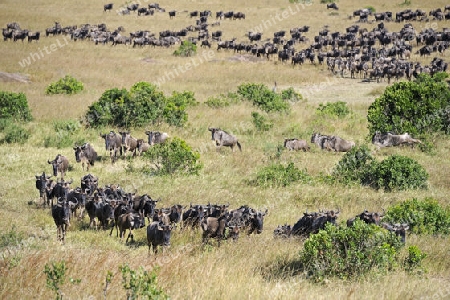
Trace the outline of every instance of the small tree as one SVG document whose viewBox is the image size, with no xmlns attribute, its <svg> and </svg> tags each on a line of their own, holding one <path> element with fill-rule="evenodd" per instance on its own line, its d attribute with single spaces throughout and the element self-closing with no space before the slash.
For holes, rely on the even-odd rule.
<svg viewBox="0 0 450 300">
<path fill-rule="evenodd" d="M 247 83 L 239 85 L 238 88 L 237 93 L 245 100 L 252 102 L 256 106 L 262 110 L 266 112 L 290 112 L 290 106 L 288 102 L 282 98 L 282 96 L 269 89 L 266 85 L 263 84 Z"/>
<path fill-rule="evenodd" d="M 65 260 L 58 262 L 53 262 L 51 266 L 48 264 L 45 265 L 44 272 L 45 273 L 47 277 L 46 281 L 47 287 L 54 291 L 56 294 L 56 298 L 57 300 L 61 300 L 63 299 L 63 295 L 61 290 L 61 286 L 64 284 L 66 271 Z"/>
<path fill-rule="evenodd" d="M 250 181 L 249 183 L 255 185 L 265 187 L 285 187 L 295 182 L 301 182 L 306 183 L 311 182 L 312 179 L 310 175 L 308 175 L 306 171 L 298 169 L 291 161 L 286 166 L 280 163 L 274 163 L 268 166 L 264 167 L 257 172 L 255 179 Z"/>
<path fill-rule="evenodd" d="M 178 49 L 174 51 L 173 55 L 178 56 L 189 57 L 195 54 L 196 54 L 197 48 L 197 46 L 193 43 L 189 41 L 183 41 L 180 45 Z"/>
<path fill-rule="evenodd" d="M 27 122 L 32 120 L 32 116 L 28 104 L 27 99 L 24 93 L 19 93 L 0 91 L 0 119 L 10 119 L 14 121 L 23 121 Z"/>
<path fill-rule="evenodd" d="M 69 75 L 66 75 L 66 76 L 62 78 L 56 82 L 52 83 L 47 87 L 45 92 L 49 95 L 54 94 L 75 94 L 81 92 L 84 88 L 84 84 L 73 77 Z"/>
<path fill-rule="evenodd" d="M 119 267 L 119 269 L 122 274 L 122 283 L 124 288 L 127 292 L 127 300 L 132 300 L 139 299 L 141 295 L 147 299 L 167 299 L 169 298 L 162 289 L 158 287 L 158 283 L 157 278 L 156 269 L 153 269 L 152 272 L 148 272 L 141 267 L 138 271 L 131 269 L 129 265 L 126 264 Z"/>
<path fill-rule="evenodd" d="M 252 122 L 255 127 L 258 130 L 256 131 L 264 132 L 268 131 L 275 125 L 263 115 L 262 115 L 257 112 L 252 112 L 251 114 L 252 118 Z"/>
</svg>

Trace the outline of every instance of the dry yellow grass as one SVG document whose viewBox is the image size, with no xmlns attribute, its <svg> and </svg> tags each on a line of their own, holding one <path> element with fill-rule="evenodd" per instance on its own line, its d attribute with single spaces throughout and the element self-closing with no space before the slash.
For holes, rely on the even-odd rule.
<svg viewBox="0 0 450 300">
<path fill-rule="evenodd" d="M 236 243 L 224 243 L 222 247 L 202 248 L 200 233 L 174 233 L 170 251 L 156 259 L 156 264 L 160 264 L 159 285 L 174 299 L 327 299 L 331 296 L 340 299 L 449 299 L 449 237 L 408 236 L 408 244 L 416 244 L 428 254 L 425 265 L 429 272 L 422 276 L 411 276 L 401 272 L 352 282 L 332 280 L 318 286 L 300 276 L 275 274 L 269 271 L 294 259 L 303 244 L 298 241 L 280 241 L 272 239 L 272 231 L 279 224 L 294 224 L 305 210 L 341 208 L 340 220 L 344 220 L 366 209 L 377 210 L 411 198 L 433 197 L 444 205 L 449 205 L 450 183 L 448 154 L 450 143 L 447 138 L 436 141 L 437 149 L 433 156 L 405 148 L 373 151 L 378 160 L 395 153 L 409 156 L 423 165 L 430 175 L 429 190 L 391 193 L 378 192 L 364 187 L 295 184 L 286 188 L 262 189 L 247 185 L 244 180 L 253 178 L 258 168 L 267 164 L 284 137 L 297 137 L 309 140 L 312 130 L 336 134 L 363 144 L 368 133 L 366 116 L 368 106 L 388 83 L 362 83 L 358 80 L 332 77 L 326 67 L 307 64 L 295 68 L 270 60 L 243 60 L 231 51 L 217 51 L 213 45 L 212 58 L 160 86 L 164 92 L 191 90 L 201 103 L 209 97 L 235 90 L 243 82 L 266 83 L 270 88 L 276 80 L 280 89 L 292 86 L 306 96 L 307 102 L 294 104 L 290 115 L 272 115 L 275 126 L 268 134 L 252 133 L 251 112 L 257 109 L 245 103 L 218 110 L 201 105 L 189 109 L 189 124 L 184 128 L 158 127 L 173 136 L 181 137 L 200 152 L 204 168 L 198 177 L 168 178 L 144 177 L 141 173 L 127 172 L 128 162 L 121 160 L 112 166 L 107 159 L 97 163 L 91 172 L 100 178 L 100 184 L 118 183 L 127 190 L 137 190 L 139 194 L 147 193 L 156 198 L 161 197 L 163 206 L 179 203 L 229 203 L 232 208 L 245 204 L 262 209 L 269 208 L 264 231 L 260 236 L 243 237 Z M 46 160 L 60 153 L 74 160 L 72 148 L 44 148 L 43 139 L 53 133 L 52 120 L 78 119 L 105 90 L 116 87 L 128 88 L 138 81 L 155 81 L 191 59 L 173 57 L 173 49 L 134 48 L 127 46 L 95 46 L 92 42 L 64 40 L 62 36 L 46 38 L 44 33 L 39 43 L 0 42 L 0 71 L 29 74 L 31 83 L 0 82 L 0 90 L 26 93 L 35 120 L 26 126 L 33 134 L 26 145 L 0 145 L 2 177 L 0 181 L 0 227 L 7 233 L 14 225 L 25 238 L 20 246 L 0 250 L 0 299 L 50 299 L 53 295 L 45 285 L 44 265 L 55 260 L 65 260 L 68 268 L 67 277 L 82 279 L 80 285 L 64 284 L 63 291 L 67 299 L 102 299 L 106 271 L 111 270 L 116 274 L 108 291 L 108 299 L 124 299 L 118 266 L 127 262 L 134 268 L 141 266 L 148 269 L 155 264 L 155 257 L 147 253 L 144 229 L 135 233 L 138 247 L 126 246 L 106 232 L 87 230 L 76 220 L 70 229 L 64 247 L 55 241 L 56 232 L 49 212 L 27 205 L 27 201 L 37 201 L 37 192 L 34 186 L 34 174 L 50 170 Z M 340 1 L 338 15 L 332 15 L 318 0 L 306 6 L 291 4 L 287 0 L 259 1 L 162 1 L 159 6 L 181 12 L 172 21 L 166 12 L 152 17 L 120 16 L 113 12 L 103 13 L 102 4 L 84 0 L 59 3 L 52 1 L 19 1 L 5 0 L 0 3 L 0 19 L 4 23 L 16 21 L 24 28 L 42 31 L 58 20 L 63 26 L 105 23 L 109 28 L 126 27 L 126 33 L 140 29 L 148 29 L 155 33 L 165 29 L 179 30 L 193 23 L 185 11 L 210 9 L 214 13 L 219 10 L 243 11 L 247 17 L 240 21 L 221 20 L 221 26 L 210 29 L 224 31 L 224 39 L 236 38 L 240 41 L 246 41 L 244 34 L 262 24 L 271 24 L 263 33 L 263 39 L 272 37 L 273 32 L 305 25 L 312 26 L 307 36 L 311 39 L 326 24 L 335 31 L 342 31 L 355 22 L 347 17 L 356 9 L 372 5 L 378 11 L 399 11 L 405 8 L 428 10 L 446 5 L 443 1 L 414 2 L 408 7 L 382 1 Z M 330 173 L 343 154 L 321 152 L 314 145 L 309 153 L 282 153 L 281 161 L 292 161 L 313 176 Z M 44 87 L 69 73 L 85 84 L 85 92 L 72 96 L 46 96 Z M 236 134 L 243 145 L 243 151 L 232 154 L 228 148 L 216 153 L 207 126 L 219 126 Z M 318 104 L 337 100 L 347 102 L 354 115 L 344 121 L 320 118 L 314 113 Z M 86 139 L 106 158 L 103 143 L 96 130 L 83 130 Z M 31 54 L 42 51 L 53 44 L 62 45 L 24 68 L 19 64 Z M 74 179 L 76 184 L 84 173 L 80 165 L 74 164 L 68 176 Z M 414 23 L 415 27 L 435 26 L 439 29 L 450 26 L 447 20 L 435 23 Z M 278 14 L 298 8 L 298 12 L 280 21 L 268 23 Z M 399 30 L 404 24 L 386 23 L 388 30 Z M 132 130 L 135 136 L 143 138 L 145 127 Z M 413 55 L 411 60 L 426 63 L 430 60 Z M 138 157 L 132 162 L 133 166 L 143 165 Z M 197 61 L 207 50 L 199 49 Z M 370 30 L 376 24 L 360 24 Z M 116 8 L 124 3 L 114 2 Z"/>
</svg>

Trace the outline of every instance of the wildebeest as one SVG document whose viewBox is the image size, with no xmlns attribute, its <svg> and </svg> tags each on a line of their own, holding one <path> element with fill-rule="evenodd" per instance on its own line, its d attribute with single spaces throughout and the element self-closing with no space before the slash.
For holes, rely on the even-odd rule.
<svg viewBox="0 0 450 300">
<path fill-rule="evenodd" d="M 377 130 L 373 136 L 372 141 L 373 144 L 379 147 L 388 147 L 404 145 L 413 145 L 417 143 L 422 143 L 419 139 L 415 139 L 413 138 L 407 133 L 400 135 L 393 134 L 389 132 L 387 133 L 381 133 Z"/>
<path fill-rule="evenodd" d="M 327 149 L 328 147 L 328 142 L 330 138 L 331 137 L 327 135 L 323 135 L 319 133 L 313 133 L 311 137 L 311 143 L 312 143 L 316 144 L 319 148 L 323 149 Z"/>
<path fill-rule="evenodd" d="M 380 223 L 384 215 L 385 214 L 382 214 L 377 212 L 373 212 L 371 213 L 366 210 L 365 210 L 360 214 L 359 214 L 356 216 L 347 220 L 347 225 L 348 227 L 352 226 L 355 220 L 355 219 L 359 219 L 363 221 L 367 224 L 373 224 L 380 225 Z"/>
<path fill-rule="evenodd" d="M 337 136 L 331 136 L 328 141 L 328 144 L 329 150 L 333 150 L 337 152 L 347 152 L 351 150 L 355 145 L 356 144 L 352 141 L 347 141 Z"/>
<path fill-rule="evenodd" d="M 90 167 L 90 166 L 94 166 L 94 164 L 97 158 L 97 153 L 91 144 L 87 143 L 85 143 L 81 146 L 76 145 L 73 148 L 75 152 L 75 156 L 76 160 L 77 163 L 81 162 L 83 171 L 86 164 L 86 170 L 89 171 Z"/>
<path fill-rule="evenodd" d="M 223 216 L 217 217 L 208 217 L 202 221 L 201 226 L 201 227 L 203 231 L 202 237 L 203 243 L 207 244 L 209 238 L 216 238 L 217 240 L 218 246 L 220 246 L 221 239 L 225 239 L 225 234 L 227 219 L 225 214 L 221 215 Z"/>
<path fill-rule="evenodd" d="M 193 205 L 191 204 L 189 209 L 183 212 L 182 216 L 183 228 L 185 228 L 188 226 L 192 227 L 190 228 L 195 228 L 199 226 L 205 215 L 205 207 L 202 205 Z"/>
<path fill-rule="evenodd" d="M 59 153 L 53 161 L 48 160 L 48 164 L 52 164 L 53 174 L 56 178 L 59 171 L 62 180 L 63 179 L 64 179 L 65 174 L 67 171 L 69 167 L 69 163 L 68 158 L 60 154 Z"/>
<path fill-rule="evenodd" d="M 122 145 L 124 149 L 124 154 L 126 157 L 126 151 L 131 152 L 134 157 L 136 154 L 137 143 L 137 139 L 131 136 L 130 132 L 124 132 L 120 131 L 119 133 L 121 134 L 122 138 Z"/>
<path fill-rule="evenodd" d="M 145 152 L 150 148 L 150 144 L 146 142 L 142 139 L 137 139 L 137 154 L 138 156 L 143 155 L 141 154 Z"/>
<path fill-rule="evenodd" d="M 113 7 L 113 3 L 108 3 L 110 4 L 105 4 L 104 7 L 104 12 L 111 10 Z"/>
<path fill-rule="evenodd" d="M 386 229 L 390 231 L 395 233 L 398 237 L 399 236 L 403 244 L 404 243 L 406 242 L 406 232 L 409 228 L 409 225 L 405 223 L 403 224 L 394 224 L 382 223 L 381 226 Z"/>
<path fill-rule="evenodd" d="M 149 250 L 150 252 L 151 248 L 153 248 L 153 252 L 156 254 L 158 250 L 158 246 L 161 246 L 166 247 L 170 246 L 170 242 L 172 227 L 171 225 L 166 225 L 162 224 L 161 225 L 159 221 L 153 221 L 147 228 L 147 239 Z"/>
<path fill-rule="evenodd" d="M 79 187 L 76 188 L 68 192 L 66 198 L 71 212 L 74 217 L 76 216 L 76 211 L 79 210 L 78 219 L 83 219 L 85 206 L 86 202 L 86 193 Z"/>
<path fill-rule="evenodd" d="M 44 171 L 41 175 L 35 175 L 36 181 L 36 189 L 38 189 L 40 198 L 41 199 L 43 200 L 43 205 L 45 206 L 46 204 L 49 205 L 49 200 L 47 196 L 47 186 L 51 177 L 51 176 L 46 175 Z"/>
<path fill-rule="evenodd" d="M 169 135 L 167 133 L 163 132 L 162 133 L 158 131 L 145 131 L 145 134 L 148 135 L 148 143 L 151 147 L 152 146 L 155 144 L 164 143 L 169 137 Z"/>
<path fill-rule="evenodd" d="M 310 150 L 310 148 L 306 141 L 307 140 L 301 140 L 294 138 L 290 138 L 292 139 L 285 138 L 284 143 L 284 147 L 290 150 L 302 150 L 305 152 Z"/>
<path fill-rule="evenodd" d="M 169 15 L 170 19 L 171 19 L 176 16 L 176 11 L 174 10 L 170 11 L 169 10 Z"/>
<path fill-rule="evenodd" d="M 134 240 L 134 236 L 132 231 L 133 229 L 137 229 L 145 227 L 145 220 L 144 216 L 142 212 L 139 213 L 135 212 L 128 212 L 130 213 L 126 213 L 119 216 L 117 221 L 118 223 L 117 225 L 120 233 L 120 237 L 122 240 L 126 232 L 126 230 L 129 230 L 129 233 L 125 242 L 126 243 L 127 243 L 129 238 L 131 238 L 132 243 Z"/>
<path fill-rule="evenodd" d="M 36 42 L 39 40 L 40 36 L 40 32 L 28 32 L 28 42 L 31 42 L 32 40 L 36 40 Z"/>
<path fill-rule="evenodd" d="M 104 140 L 105 138 L 105 147 L 106 151 L 110 151 L 111 162 L 114 163 L 117 158 L 118 154 L 119 151 L 121 157 L 122 153 L 122 139 L 121 135 L 114 132 L 115 131 L 111 131 L 107 134 L 100 134 L 100 135 Z"/>
<path fill-rule="evenodd" d="M 240 151 L 242 151 L 241 146 L 241 145 L 236 137 L 219 128 L 208 128 L 208 129 L 211 133 L 212 138 L 211 138 L 214 142 L 216 146 L 216 151 L 220 150 L 222 146 L 230 147 L 233 153 L 234 151 L 234 147 L 237 145 Z"/>
<path fill-rule="evenodd" d="M 276 237 L 289 238 L 291 234 L 292 230 L 291 226 L 287 224 L 283 225 L 280 225 L 276 227 L 273 233 L 275 238 Z"/>
<path fill-rule="evenodd" d="M 304 214 L 293 226 L 290 234 L 296 236 L 307 237 L 311 234 L 315 234 L 320 230 L 325 228 L 326 223 L 336 224 L 336 220 L 339 214 L 339 211 L 336 212 L 332 210 L 331 211 L 315 212 L 310 213 L 306 212 Z"/>
<path fill-rule="evenodd" d="M 339 9 L 336 3 L 332 2 L 334 3 L 331 3 L 327 4 L 327 9 L 331 8 L 337 10 Z"/>
<path fill-rule="evenodd" d="M 60 199 L 59 199 L 57 204 L 56 205 L 52 207 L 52 216 L 57 227 L 57 239 L 63 243 L 64 243 L 67 229 L 70 225 L 70 210 L 67 201 Z"/>
</svg>

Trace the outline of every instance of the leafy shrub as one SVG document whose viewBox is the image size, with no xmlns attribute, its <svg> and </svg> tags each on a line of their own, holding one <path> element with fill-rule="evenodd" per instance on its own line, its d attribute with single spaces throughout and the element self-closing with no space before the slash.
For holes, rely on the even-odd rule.
<svg viewBox="0 0 450 300">
<path fill-rule="evenodd" d="M 47 275 L 46 282 L 47 287 L 54 291 L 56 294 L 56 299 L 58 300 L 63 298 L 63 295 L 61 290 L 61 286 L 64 284 L 65 280 L 65 276 L 66 270 L 65 261 L 63 260 L 59 262 L 53 262 L 51 266 L 47 263 L 44 268 L 44 273 Z"/>
<path fill-rule="evenodd" d="M 192 92 L 173 93 L 171 97 L 166 98 L 156 85 L 145 82 L 138 82 L 131 87 L 130 91 L 115 88 L 105 91 L 98 101 L 94 102 L 88 109 L 85 118 L 87 125 L 94 127 L 105 126 L 109 125 L 126 128 L 133 127 L 141 127 L 147 124 L 158 124 L 164 121 L 171 125 L 182 126 L 186 123 L 188 117 L 185 111 L 187 106 L 197 104 Z"/>
<path fill-rule="evenodd" d="M 189 41 L 183 41 L 180 45 L 178 49 L 174 51 L 173 55 L 178 56 L 189 57 L 195 54 L 196 54 L 197 48 L 197 46 L 193 43 Z"/>
<path fill-rule="evenodd" d="M 213 108 L 219 108 L 226 107 L 231 105 L 231 102 L 227 98 L 220 95 L 221 96 L 209 97 L 205 102 L 205 103 L 208 107 Z"/>
<path fill-rule="evenodd" d="M 301 94 L 296 92 L 292 87 L 289 88 L 281 91 L 281 98 L 286 101 L 296 102 L 304 100 L 302 95 Z"/>
<path fill-rule="evenodd" d="M 0 141 L 3 143 L 9 143 L 7 144 L 16 143 L 22 144 L 24 143 L 29 139 L 30 135 L 30 134 L 27 130 L 13 122 L 9 121 L 11 122 L 6 122 L 5 128 L 3 130 L 4 136 L 2 140 Z"/>
<path fill-rule="evenodd" d="M 137 271 L 130 268 L 129 264 L 126 264 L 118 267 L 122 275 L 122 283 L 123 287 L 127 292 L 127 299 L 141 299 L 140 295 L 141 296 L 146 299 L 167 299 L 169 298 L 162 289 L 158 287 L 157 274 L 157 269 L 153 269 L 152 272 L 148 272 L 141 267 Z"/>
<path fill-rule="evenodd" d="M 336 178 L 339 182 L 347 184 L 354 182 L 363 183 L 367 169 L 374 160 L 370 153 L 369 148 L 365 145 L 358 147 L 353 147 L 350 151 L 345 154 L 335 167 L 331 175 Z"/>
<path fill-rule="evenodd" d="M 376 9 L 372 6 L 366 6 L 365 8 L 369 10 L 371 13 L 375 13 L 376 11 Z"/>
<path fill-rule="evenodd" d="M 418 234 L 450 234 L 450 208 L 443 208 L 435 199 L 429 198 L 422 200 L 415 199 L 408 200 L 394 206 L 392 206 L 388 209 L 384 218 L 387 222 L 396 223 L 408 223 L 411 232 Z"/>
<path fill-rule="evenodd" d="M 335 116 L 339 118 L 342 118 L 346 116 L 350 113 L 350 109 L 347 107 L 347 103 L 342 101 L 338 101 L 336 102 L 323 104 L 319 104 L 319 106 L 317 109 L 318 113 L 324 115 L 331 116 Z"/>
<path fill-rule="evenodd" d="M 10 92 L 0 91 L 0 119 L 11 119 L 15 121 L 31 121 L 32 117 L 31 112 L 28 105 L 27 99 L 24 93 L 16 93 Z"/>
<path fill-rule="evenodd" d="M 405 156 L 393 155 L 378 163 L 372 163 L 365 174 L 364 183 L 368 184 L 377 189 L 384 189 L 385 191 L 427 188 L 427 184 L 428 174 L 422 166 L 414 160 Z"/>
<path fill-rule="evenodd" d="M 273 126 L 274 125 L 273 122 L 269 121 L 266 117 L 262 115 L 257 112 L 253 112 L 251 113 L 252 117 L 252 122 L 254 126 L 255 126 L 257 130 L 262 132 L 269 131 Z"/>
<path fill-rule="evenodd" d="M 266 112 L 289 112 L 290 108 L 289 103 L 283 99 L 280 95 L 272 91 L 266 86 L 263 84 L 247 83 L 245 84 L 241 84 L 238 88 L 237 93 L 245 99 L 245 100 L 250 101 L 256 106 Z"/>
<path fill-rule="evenodd" d="M 411 272 L 418 270 L 423 270 L 422 262 L 424 258 L 426 258 L 427 254 L 423 252 L 416 246 L 411 246 L 409 247 L 408 248 L 408 255 L 403 262 L 404 268 L 406 271 Z"/>
<path fill-rule="evenodd" d="M 55 147 L 59 149 L 72 146 L 76 143 L 82 144 L 82 141 L 76 141 L 75 135 L 80 131 L 81 125 L 79 121 L 71 120 L 66 120 L 64 121 L 55 121 L 53 124 L 54 131 L 48 136 L 44 137 L 44 147 Z"/>
<path fill-rule="evenodd" d="M 249 183 L 256 185 L 264 187 L 285 187 L 289 185 L 294 182 L 305 182 L 303 183 L 311 182 L 312 178 L 308 175 L 306 171 L 298 169 L 291 161 L 286 167 L 280 163 L 274 163 L 261 169 L 261 170 L 257 172 L 256 178 Z"/>
<path fill-rule="evenodd" d="M 144 172 L 156 175 L 174 175 L 172 174 L 191 175 L 197 174 L 202 167 L 202 165 L 199 161 L 201 155 L 197 152 L 194 152 L 190 146 L 184 141 L 176 137 L 162 144 L 157 144 L 152 147 L 145 153 L 144 157 L 152 163 L 152 166 L 144 168 Z"/>
<path fill-rule="evenodd" d="M 73 77 L 69 75 L 66 75 L 66 76 L 60 79 L 56 82 L 50 84 L 46 89 L 45 93 L 49 95 L 56 94 L 75 94 L 81 92 L 84 88 L 83 83 L 79 81 Z"/>
<path fill-rule="evenodd" d="M 351 227 L 341 226 L 335 226 L 328 223 L 324 229 L 313 235 L 305 242 L 303 248 L 300 252 L 299 261 L 308 277 L 316 281 L 322 281 L 329 277 L 336 277 L 344 279 L 355 278 L 373 272 L 386 272 L 391 270 L 401 264 L 399 251 L 403 245 L 399 237 L 393 233 L 373 224 L 367 224 L 362 221 L 357 219 Z"/>
<path fill-rule="evenodd" d="M 425 134 L 440 132 L 450 133 L 450 90 L 445 80 L 449 75 L 445 73 L 436 73 L 432 77 L 426 74 L 419 75 L 417 79 L 413 81 L 398 82 L 386 88 L 383 94 L 372 103 L 368 109 L 369 135 L 371 136 L 377 131 L 402 133 L 407 132 L 412 135 Z"/>
</svg>

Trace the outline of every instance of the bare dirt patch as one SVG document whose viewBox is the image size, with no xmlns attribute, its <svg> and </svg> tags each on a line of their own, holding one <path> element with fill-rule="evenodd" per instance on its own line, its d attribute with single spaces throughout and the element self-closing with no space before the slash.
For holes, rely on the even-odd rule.
<svg viewBox="0 0 450 300">
<path fill-rule="evenodd" d="M 16 73 L 12 73 L 0 72 L 0 81 L 5 82 L 14 82 L 29 83 L 31 82 L 30 77 L 29 75 L 25 74 Z"/>
</svg>

